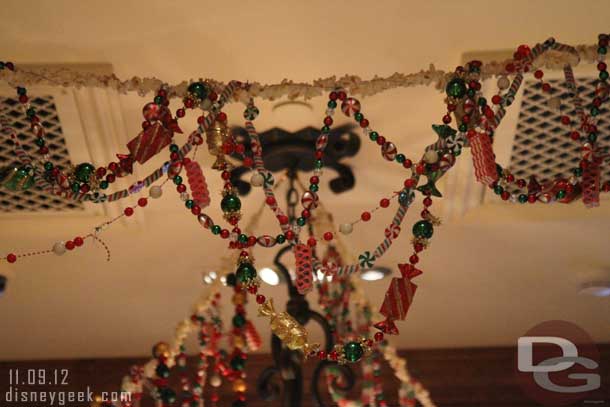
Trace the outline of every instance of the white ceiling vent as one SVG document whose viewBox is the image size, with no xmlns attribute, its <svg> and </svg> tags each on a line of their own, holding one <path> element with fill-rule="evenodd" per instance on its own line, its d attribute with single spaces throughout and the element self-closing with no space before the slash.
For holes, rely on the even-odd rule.
<svg viewBox="0 0 610 407">
<path fill-rule="evenodd" d="M 88 162 L 98 166 L 117 160 L 115 153 L 126 151 L 126 144 L 130 138 L 123 117 L 123 109 L 116 91 L 99 88 L 83 88 L 79 89 L 37 85 L 27 87 L 30 101 L 35 107 L 45 128 L 47 145 L 54 163 L 66 169 L 72 164 Z M 127 198 L 112 205 L 74 202 L 46 194 L 34 186 L 26 191 L 15 192 L 0 188 L 0 216 L 31 215 L 41 216 L 48 215 L 78 216 L 87 215 L 113 216 L 121 213 L 125 206 L 133 204 L 133 198 Z M 0 113 L 12 121 L 24 148 L 34 156 L 37 156 L 34 138 L 27 120 L 16 98 L 16 90 L 5 83 L 0 83 Z M 21 69 L 44 74 L 45 70 L 64 69 L 108 75 L 114 73 L 110 64 L 81 64 L 63 65 L 20 65 Z M 0 167 L 16 163 L 11 142 L 3 138 L 0 141 Z M 112 184 L 111 191 L 118 190 L 129 187 L 128 183 L 140 178 L 139 168 L 134 165 L 134 172 L 131 177 L 120 178 Z"/>
<path fill-rule="evenodd" d="M 557 177 L 569 177 L 571 169 L 578 166 L 581 157 L 580 144 L 570 139 L 568 126 L 562 125 L 560 121 L 561 113 L 546 106 L 549 95 L 543 92 L 538 81 L 526 81 L 523 85 L 523 93 L 520 111 L 510 159 L 510 169 L 517 178 L 527 179 L 532 175 L 537 175 L 539 181 L 551 180 Z M 564 80 L 553 79 L 548 81 L 552 86 L 552 96 L 558 96 L 562 102 L 562 112 L 568 114 L 572 119 L 576 117 L 572 102 L 572 94 L 565 85 Z M 610 147 L 610 122 L 604 114 L 598 116 L 598 146 L 603 147 Z M 594 98 L 596 78 L 579 78 L 579 91 L 582 99 L 586 103 Z M 602 169 L 602 179 L 610 179 L 610 170 L 607 166 Z"/>
<path fill-rule="evenodd" d="M 40 190 L 36 185 L 25 191 L 14 191 L 4 188 L 0 188 L 0 211 L 4 212 L 37 211 L 48 211 L 83 210 L 83 204 L 57 196 L 52 196 Z M 37 114 L 41 119 L 41 123 L 47 131 L 45 137 L 51 160 L 63 169 L 68 168 L 71 164 L 58 113 L 52 95 L 33 97 L 29 102 L 37 109 Z M 33 156 L 37 155 L 34 142 L 35 136 L 30 130 L 30 126 L 18 100 L 10 97 L 0 97 L 0 114 L 9 119 L 11 125 L 17 132 L 17 136 L 24 149 Z M 2 166 L 11 165 L 19 165 L 19 161 L 15 158 L 11 141 L 6 137 L 0 144 L 0 160 Z"/>
</svg>

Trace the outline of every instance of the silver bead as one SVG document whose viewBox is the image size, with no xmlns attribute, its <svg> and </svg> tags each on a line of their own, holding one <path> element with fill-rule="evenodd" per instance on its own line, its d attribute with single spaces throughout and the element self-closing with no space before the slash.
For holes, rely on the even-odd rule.
<svg viewBox="0 0 610 407">
<path fill-rule="evenodd" d="M 353 232 L 353 225 L 349 223 L 344 223 L 339 226 L 339 230 L 342 234 L 347 235 Z"/>
<path fill-rule="evenodd" d="M 499 89 L 504 90 L 509 88 L 510 87 L 510 83 L 509 79 L 505 76 L 500 76 L 497 81 L 497 85 Z"/>
<path fill-rule="evenodd" d="M 52 250 L 54 254 L 59 255 L 59 256 L 64 254 L 67 250 L 64 242 L 58 242 L 54 244 Z"/>
<path fill-rule="evenodd" d="M 149 196 L 154 199 L 157 199 L 161 197 L 163 192 L 162 188 L 160 186 L 156 185 L 154 186 L 152 186 L 149 190 Z"/>
</svg>

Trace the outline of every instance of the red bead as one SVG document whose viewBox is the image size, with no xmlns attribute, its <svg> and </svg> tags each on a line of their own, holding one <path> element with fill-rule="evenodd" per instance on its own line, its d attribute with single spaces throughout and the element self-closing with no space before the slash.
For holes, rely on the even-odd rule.
<svg viewBox="0 0 610 407">
<path fill-rule="evenodd" d="M 424 206 L 428 207 L 432 205 L 432 199 L 430 197 L 426 197 L 423 201 Z"/>
<path fill-rule="evenodd" d="M 505 67 L 506 71 L 510 73 L 514 72 L 515 70 L 515 65 L 512 63 L 508 63 Z"/>
<path fill-rule="evenodd" d="M 226 113 L 222 112 L 219 112 L 216 117 L 217 120 L 223 122 L 225 122 L 227 120 L 227 116 Z"/>
<path fill-rule="evenodd" d="M 491 100 L 492 100 L 492 103 L 496 105 L 500 104 L 502 101 L 502 97 L 499 95 L 494 95 Z"/>
<path fill-rule="evenodd" d="M 308 246 L 312 247 L 316 246 L 317 242 L 315 238 L 313 237 L 309 237 L 311 238 L 308 238 L 307 242 Z"/>
<path fill-rule="evenodd" d="M 199 215 L 201 212 L 201 207 L 197 205 L 193 205 L 191 209 L 191 213 L 195 215 Z"/>
<path fill-rule="evenodd" d="M 325 232 L 323 236 L 323 238 L 327 241 L 331 241 L 333 238 L 334 237 L 332 232 Z"/>
<path fill-rule="evenodd" d="M 325 360 L 327 356 L 327 353 L 323 350 L 321 350 L 317 352 L 317 357 L 321 360 Z"/>
<path fill-rule="evenodd" d="M 225 229 L 222 229 L 220 235 L 223 239 L 227 239 L 230 235 L 230 234 L 229 230 Z"/>
<path fill-rule="evenodd" d="M 279 217 L 278 215 L 278 221 L 283 225 L 288 224 L 289 220 L 288 216 L 284 215 L 280 215 Z"/>
<path fill-rule="evenodd" d="M 176 152 L 172 152 L 170 155 L 170 160 L 173 161 L 178 161 L 180 159 L 180 155 Z"/>
<path fill-rule="evenodd" d="M 301 216 L 306 219 L 308 219 L 311 215 L 310 211 L 306 209 L 305 209 L 301 212 Z"/>
<path fill-rule="evenodd" d="M 256 294 L 258 291 L 258 287 L 256 285 L 252 285 L 248 287 L 248 292 L 251 294 Z"/>
<path fill-rule="evenodd" d="M 235 148 L 235 152 L 239 154 L 244 154 L 245 150 L 245 146 L 242 144 L 236 144 Z"/>
<path fill-rule="evenodd" d="M 269 205 L 274 205 L 276 202 L 275 198 L 271 196 L 268 196 L 266 199 L 266 204 Z"/>
<path fill-rule="evenodd" d="M 450 115 L 448 114 L 443 116 L 442 120 L 444 124 L 448 124 L 451 123 L 452 119 Z"/>
<path fill-rule="evenodd" d="M 72 250 L 76 247 L 75 246 L 74 242 L 70 241 L 67 241 L 65 244 L 65 248 L 68 250 Z"/>
<path fill-rule="evenodd" d="M 216 101 L 218 97 L 217 93 L 213 91 L 211 91 L 208 95 L 208 99 L 213 102 L 214 101 Z"/>
<path fill-rule="evenodd" d="M 338 96 L 337 92 L 333 91 L 329 93 L 329 99 L 335 101 L 333 100 L 337 100 Z"/>
<path fill-rule="evenodd" d="M 177 192 L 181 193 L 185 192 L 187 187 L 186 186 L 185 184 L 180 184 L 176 186 L 176 188 Z"/>
<path fill-rule="evenodd" d="M 329 359 L 334 360 L 332 361 L 336 361 L 338 359 L 338 355 L 336 351 L 334 350 L 332 351 L 328 354 Z"/>
<path fill-rule="evenodd" d="M 507 191 L 503 191 L 501 194 L 501 199 L 506 201 L 507 200 L 510 198 L 510 193 Z"/>
<path fill-rule="evenodd" d="M 115 162 L 111 162 L 108 166 L 108 169 L 113 172 L 117 172 L 119 169 L 119 164 Z"/>
<path fill-rule="evenodd" d="M 410 159 L 406 159 L 403 163 L 403 167 L 408 169 L 412 167 L 412 161 Z"/>
<path fill-rule="evenodd" d="M 425 173 L 425 167 L 423 163 L 419 163 L 416 167 L 416 172 L 421 175 Z"/>
<path fill-rule="evenodd" d="M 148 203 L 147 198 L 146 198 L 143 197 L 138 199 L 138 202 L 137 202 L 140 207 L 145 207 L 147 204 Z"/>
<path fill-rule="evenodd" d="M 184 98 L 184 106 L 187 108 L 193 108 L 194 104 L 194 100 L 190 98 L 186 98 L 185 100 Z"/>
<path fill-rule="evenodd" d="M 109 183 L 113 183 L 116 179 L 116 175 L 114 174 L 108 174 L 106 177 L 106 181 Z"/>
<path fill-rule="evenodd" d="M 526 180 L 522 179 L 518 179 L 520 180 L 517 180 L 517 186 L 520 188 L 524 188 L 526 185 Z"/>
<path fill-rule="evenodd" d="M 75 237 L 73 241 L 75 245 L 75 246 L 80 247 L 84 244 L 84 241 L 82 237 Z"/>
<path fill-rule="evenodd" d="M 260 294 L 259 293 L 256 297 L 256 301 L 258 304 L 262 304 L 264 303 L 266 299 L 264 295 Z"/>
<path fill-rule="evenodd" d="M 17 259 L 17 256 L 15 254 L 11 253 L 6 256 L 6 260 L 10 263 L 15 263 Z"/>
<path fill-rule="evenodd" d="M 23 104 L 27 103 L 28 99 L 28 96 L 26 95 L 20 95 L 19 98 L 19 102 Z"/>
<path fill-rule="evenodd" d="M 286 239 L 290 241 L 294 239 L 295 237 L 295 233 L 291 230 L 287 230 L 289 231 L 286 231 L 284 235 L 285 235 Z"/>
<path fill-rule="evenodd" d="M 11 62 L 6 62 L 5 64 L 6 68 L 12 71 L 14 71 L 14 64 Z"/>
<path fill-rule="evenodd" d="M 344 100 L 348 97 L 347 96 L 346 92 L 342 91 L 339 91 L 338 94 L 338 98 L 343 101 Z"/>
<path fill-rule="evenodd" d="M 319 177 L 317 176 L 314 176 L 310 177 L 310 183 L 313 184 L 318 184 L 319 182 Z"/>
<path fill-rule="evenodd" d="M 382 341 L 384 337 L 384 334 L 381 332 L 379 331 L 375 333 L 374 338 L 375 341 L 378 342 Z"/>
<path fill-rule="evenodd" d="M 577 131 L 574 131 L 570 132 L 570 138 L 575 141 L 578 141 L 580 138 L 580 133 Z"/>
<path fill-rule="evenodd" d="M 510 174 L 509 173 L 506 177 L 506 181 L 510 183 L 514 182 L 515 178 L 514 179 L 514 175 Z"/>
<path fill-rule="evenodd" d="M 422 243 L 415 243 L 414 242 L 413 247 L 416 253 L 423 251 L 424 247 Z"/>
<path fill-rule="evenodd" d="M 210 400 L 215 403 L 219 401 L 219 395 L 216 393 L 212 393 L 210 397 Z"/>
<path fill-rule="evenodd" d="M 536 202 L 537 199 L 536 196 L 537 195 L 531 194 L 529 195 L 528 196 L 528 202 L 532 204 Z"/>
<path fill-rule="evenodd" d="M 319 150 L 315 151 L 315 158 L 318 159 L 322 159 L 323 157 L 323 151 Z"/>
<path fill-rule="evenodd" d="M 257 242 L 257 238 L 254 236 L 249 236 L 248 239 L 248 246 L 254 246 Z"/>
<path fill-rule="evenodd" d="M 562 117 L 561 115 L 561 120 L 562 124 L 567 125 L 569 125 L 571 121 L 569 117 L 570 116 L 564 115 Z"/>
<path fill-rule="evenodd" d="M 333 120 L 332 117 L 328 116 L 326 116 L 323 121 L 326 126 L 331 126 L 333 124 Z"/>
<path fill-rule="evenodd" d="M 250 157 L 245 157 L 243 161 L 243 165 L 247 167 L 252 167 L 254 163 L 253 159 Z"/>
<path fill-rule="evenodd" d="M 228 171 L 223 171 L 221 174 L 221 178 L 226 181 L 227 179 L 228 181 L 231 177 L 231 173 Z"/>
<path fill-rule="evenodd" d="M 365 118 L 361 120 L 360 123 L 359 122 L 361 128 L 365 128 L 369 126 L 369 121 Z"/>
<path fill-rule="evenodd" d="M 223 152 L 225 155 L 229 155 L 233 153 L 235 149 L 235 147 L 234 143 L 230 141 L 227 141 L 223 143 L 222 148 Z"/>
<path fill-rule="evenodd" d="M 539 70 L 536 70 L 534 73 L 534 77 L 537 79 L 542 79 L 542 78 L 544 75 L 543 71 Z"/>
<path fill-rule="evenodd" d="M 367 220 L 368 222 L 371 218 L 371 213 L 367 211 L 366 211 L 361 214 L 361 219 L 366 222 Z"/>
<path fill-rule="evenodd" d="M 96 174 L 97 178 L 102 178 L 106 175 L 107 171 L 105 167 L 100 167 L 96 169 Z"/>
<path fill-rule="evenodd" d="M 390 200 L 386 198 L 384 198 L 380 200 L 380 206 L 383 208 L 387 208 L 389 206 L 390 202 Z"/>
<path fill-rule="evenodd" d="M 89 192 L 90 188 L 88 184 L 82 184 L 80 188 L 80 192 L 84 194 L 85 193 Z"/>
<path fill-rule="evenodd" d="M 548 83 L 544 83 L 542 86 L 542 90 L 545 92 L 550 92 L 551 90 L 551 85 Z"/>
<path fill-rule="evenodd" d="M 376 139 L 376 143 L 381 146 L 382 145 L 384 145 L 386 141 L 385 137 L 381 136 L 380 136 Z"/>
<path fill-rule="evenodd" d="M 413 178 L 409 178 L 405 180 L 404 183 L 405 188 L 411 188 L 415 186 L 417 181 Z"/>
<path fill-rule="evenodd" d="M 419 261 L 419 257 L 415 254 L 414 254 L 410 256 L 409 261 L 412 264 L 417 264 Z"/>
<path fill-rule="evenodd" d="M 184 117 L 185 115 L 185 110 L 181 108 L 176 111 L 176 116 L 180 118 Z"/>
<path fill-rule="evenodd" d="M 597 66 L 597 69 L 600 71 L 605 71 L 607 68 L 607 64 L 604 62 L 599 62 Z"/>
</svg>

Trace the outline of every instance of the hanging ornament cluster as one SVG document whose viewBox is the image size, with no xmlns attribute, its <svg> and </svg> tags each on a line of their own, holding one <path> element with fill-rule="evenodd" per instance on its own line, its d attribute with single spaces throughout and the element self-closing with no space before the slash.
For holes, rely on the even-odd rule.
<svg viewBox="0 0 610 407">
<path fill-rule="evenodd" d="M 195 81 L 179 92 L 165 84 L 159 86 L 152 102 L 144 104 L 142 131 L 126 145 L 129 154 L 117 153 L 117 160 L 100 167 L 84 162 L 66 170 L 53 163 L 46 144 L 44 124 L 29 100 L 28 91 L 22 86 L 15 87 L 19 101 L 35 138 L 33 146 L 24 147 L 6 118 L 1 118 L 2 131 L 13 143 L 18 165 L 0 170 L 0 185 L 16 192 L 35 187 L 48 193 L 76 201 L 109 203 L 148 192 L 148 197 L 140 196 L 134 205 L 126 206 L 121 217 L 129 217 L 148 206 L 149 198 L 160 198 L 164 184 L 173 185 L 183 206 L 204 229 L 227 243 L 228 249 L 238 251 L 237 268 L 227 279 L 235 289 L 234 348 L 229 359 L 218 357 L 215 363 L 220 373 L 237 381 L 244 362 L 244 342 L 255 346 L 258 341 L 242 310 L 246 295 L 254 295 L 261 315 L 269 319 L 271 330 L 291 349 L 301 350 L 306 355 L 343 363 L 356 362 L 370 357 L 385 334 L 398 334 L 395 322 L 405 319 L 412 305 L 417 287 L 412 280 L 423 272 L 416 267 L 441 223 L 432 211 L 433 200 L 443 197 L 436 184 L 454 165 L 464 148 L 470 148 L 475 176 L 503 200 L 521 204 L 572 202 L 581 195 L 586 207 L 598 206 L 600 192 L 610 192 L 610 182 L 600 177 L 610 157 L 599 141 L 598 117 L 604 113 L 609 91 L 606 59 L 609 35 L 598 36 L 596 55 L 599 78 L 592 101 L 583 101 L 569 63 L 563 66 L 565 80 L 577 115 L 571 117 L 563 107 L 564 101 L 552 96 L 552 87 L 537 64 L 541 56 L 550 51 L 578 60 L 580 53 L 575 48 L 550 39 L 532 47 L 519 45 L 512 59 L 495 70 L 497 91 L 489 101 L 482 94 L 482 80 L 488 76 L 481 61 L 471 61 L 443 76 L 446 108 L 439 123 L 431 126 L 438 139 L 426 148 L 418 159 L 402 152 L 397 145 L 374 129 L 360 101 L 344 87 L 338 86 L 329 91 L 325 112 L 313 153 L 313 173 L 300 192 L 301 212 L 285 214 L 274 195 L 274 176 L 264 167 L 261 143 L 253 122 L 261 113 L 249 96 L 254 85 L 231 80 L 226 86 L 213 81 Z M 297 264 L 297 284 L 302 295 L 312 290 L 314 271 L 337 281 L 374 266 L 400 236 L 407 211 L 419 196 L 425 208 L 410 229 L 412 234 L 410 256 L 398 265 L 401 276 L 392 279 L 379 311 L 386 319 L 373 324 L 380 330 L 371 338 L 348 333 L 330 353 L 309 342 L 306 329 L 288 314 L 275 311 L 272 300 L 259 293 L 260 285 L 251 255 L 255 246 L 270 248 L 285 244 L 293 247 Z M 377 206 L 362 211 L 357 219 L 323 230 L 310 228 L 314 213 L 320 210 L 326 150 L 337 107 L 360 128 L 364 136 L 378 149 L 381 159 L 405 174 L 403 183 L 380 199 Z M 567 142 L 577 144 L 582 158 L 569 174 L 550 180 L 534 176 L 530 180 L 519 179 L 496 162 L 493 147 L 495 132 L 515 98 L 526 75 L 532 73 L 542 90 L 549 95 L 548 105 L 560 110 Z M 242 203 L 231 180 L 233 167 L 229 157 L 239 157 L 244 166 L 253 170 L 252 185 L 262 187 L 264 204 L 271 211 L 280 230 L 256 235 L 241 229 Z M 380 232 L 380 244 L 358 254 L 358 262 L 322 261 L 313 250 L 320 244 L 333 245 L 339 235 L 347 235 L 367 224 L 392 204 L 396 206 L 393 217 Z M 214 160 L 209 166 L 217 170 L 223 182 L 219 205 L 226 223 L 224 227 L 205 211 L 212 199 L 201 167 L 193 154 L 204 142 Z M 92 233 L 50 245 L 46 250 L 21 254 L 9 253 L 4 258 L 11 264 L 21 257 L 51 253 L 60 254 L 81 246 L 85 239 L 102 243 L 97 234 L 115 222 L 115 218 L 95 228 Z M 164 150 L 168 155 L 167 161 L 142 180 L 136 180 L 129 188 L 111 193 L 105 192 L 117 178 L 131 175 L 135 164 L 144 164 Z M 246 107 L 243 114 L 248 137 L 238 141 L 231 133 L 224 107 L 235 100 L 245 101 Z M 197 112 L 197 127 L 180 146 L 177 141 L 182 133 L 179 124 L 188 109 Z M 175 397 L 163 387 L 165 370 L 162 366 L 157 373 L 159 400 L 167 402 Z M 179 94 L 183 105 L 172 111 L 169 100 Z M 10 75 L 19 70 L 12 64 L 3 62 L 2 67 Z M 242 385 L 235 384 L 237 399 L 241 401 Z M 157 367 L 165 364 L 165 355 L 157 358 Z M 37 151 L 34 158 L 28 151 Z"/>
</svg>

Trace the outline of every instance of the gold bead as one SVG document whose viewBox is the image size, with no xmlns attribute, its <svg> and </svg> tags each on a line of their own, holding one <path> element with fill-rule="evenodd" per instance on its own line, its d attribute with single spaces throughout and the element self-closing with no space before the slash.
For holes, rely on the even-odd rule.
<svg viewBox="0 0 610 407">
<path fill-rule="evenodd" d="M 167 356 L 169 353 L 169 346 L 167 343 L 163 342 L 158 342 L 160 343 L 155 344 L 153 348 L 153 357 L 158 358 L 162 356 Z"/>
<path fill-rule="evenodd" d="M 246 392 L 247 388 L 246 382 L 242 379 L 236 379 L 233 383 L 233 384 L 232 388 L 234 392 Z"/>
</svg>

